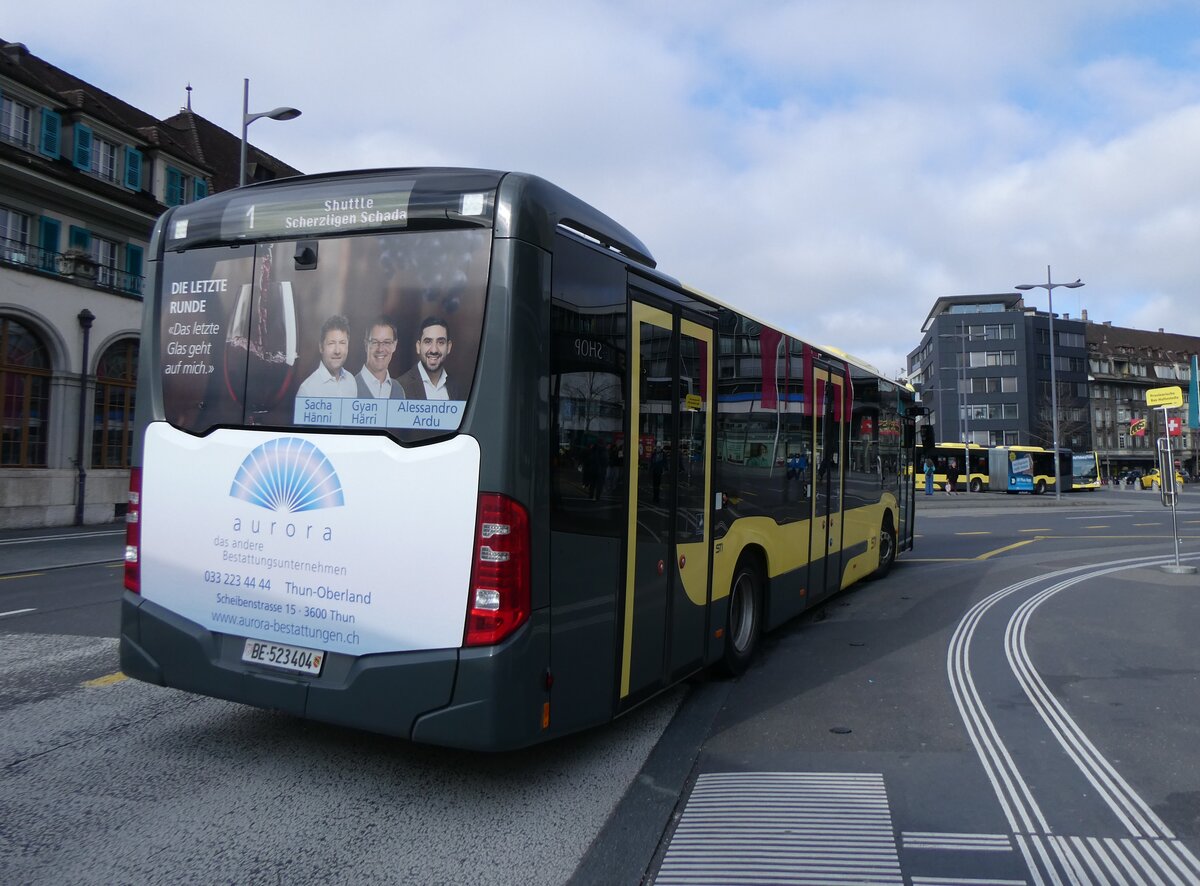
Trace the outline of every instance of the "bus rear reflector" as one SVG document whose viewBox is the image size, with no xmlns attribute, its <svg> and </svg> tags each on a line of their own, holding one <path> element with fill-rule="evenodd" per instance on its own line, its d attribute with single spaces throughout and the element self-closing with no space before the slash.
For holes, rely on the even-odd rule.
<svg viewBox="0 0 1200 886">
<path fill-rule="evenodd" d="M 140 501 L 142 481 L 142 471 L 140 467 L 133 467 L 130 471 L 128 502 L 126 517 L 126 538 L 124 584 L 125 588 L 134 593 L 140 593 Z"/>
<path fill-rule="evenodd" d="M 529 532 L 527 512 L 521 505 L 506 496 L 493 493 L 480 493 L 476 536 L 464 640 L 464 646 L 481 646 L 498 644 L 529 619 L 531 605 Z"/>
</svg>

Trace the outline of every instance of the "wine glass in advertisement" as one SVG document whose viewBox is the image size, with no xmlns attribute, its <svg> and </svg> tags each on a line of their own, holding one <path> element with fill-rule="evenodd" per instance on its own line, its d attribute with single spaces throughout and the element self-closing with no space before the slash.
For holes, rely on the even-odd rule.
<svg viewBox="0 0 1200 886">
<path fill-rule="evenodd" d="M 294 296 L 291 281 L 272 281 L 273 245 L 268 245 L 259 265 L 258 279 L 255 284 L 245 284 L 241 287 L 227 327 L 224 366 L 226 389 L 232 399 L 244 406 L 246 424 L 265 423 L 267 414 L 284 398 L 292 380 L 297 356 L 297 328 Z"/>
</svg>

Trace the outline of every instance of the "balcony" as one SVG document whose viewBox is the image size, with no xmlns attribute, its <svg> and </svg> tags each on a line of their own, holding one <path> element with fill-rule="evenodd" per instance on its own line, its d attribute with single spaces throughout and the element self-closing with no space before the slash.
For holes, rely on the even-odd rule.
<svg viewBox="0 0 1200 886">
<path fill-rule="evenodd" d="M 28 272 L 51 276 L 79 284 L 138 298 L 142 298 L 144 278 L 115 268 L 96 264 L 89 254 L 76 250 L 60 253 L 21 243 L 14 240 L 0 239 L 0 266 L 14 268 Z"/>
</svg>

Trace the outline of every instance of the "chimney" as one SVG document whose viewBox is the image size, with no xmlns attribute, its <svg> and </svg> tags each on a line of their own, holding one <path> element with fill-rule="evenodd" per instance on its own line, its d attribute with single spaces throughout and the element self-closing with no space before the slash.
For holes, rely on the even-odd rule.
<svg viewBox="0 0 1200 886">
<path fill-rule="evenodd" d="M 1086 308 L 1081 310 L 1081 316 L 1084 323 L 1088 322 L 1088 313 Z"/>
<path fill-rule="evenodd" d="M 3 43 L 2 50 L 5 56 L 14 64 L 19 64 L 22 58 L 29 52 L 25 44 L 17 42 Z"/>
</svg>

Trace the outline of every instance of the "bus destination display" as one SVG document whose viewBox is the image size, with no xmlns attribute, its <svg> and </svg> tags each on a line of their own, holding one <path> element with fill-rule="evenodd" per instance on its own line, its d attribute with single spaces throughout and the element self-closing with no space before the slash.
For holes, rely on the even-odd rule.
<svg viewBox="0 0 1200 886">
<path fill-rule="evenodd" d="M 227 239 L 287 236 L 301 237 L 332 233 L 343 233 L 386 228 L 402 228 L 407 225 L 411 184 L 403 189 L 359 194 L 342 193 L 325 196 L 307 196 L 301 199 L 285 200 L 265 200 L 251 195 L 230 201 L 222 217 L 221 236 Z"/>
</svg>

